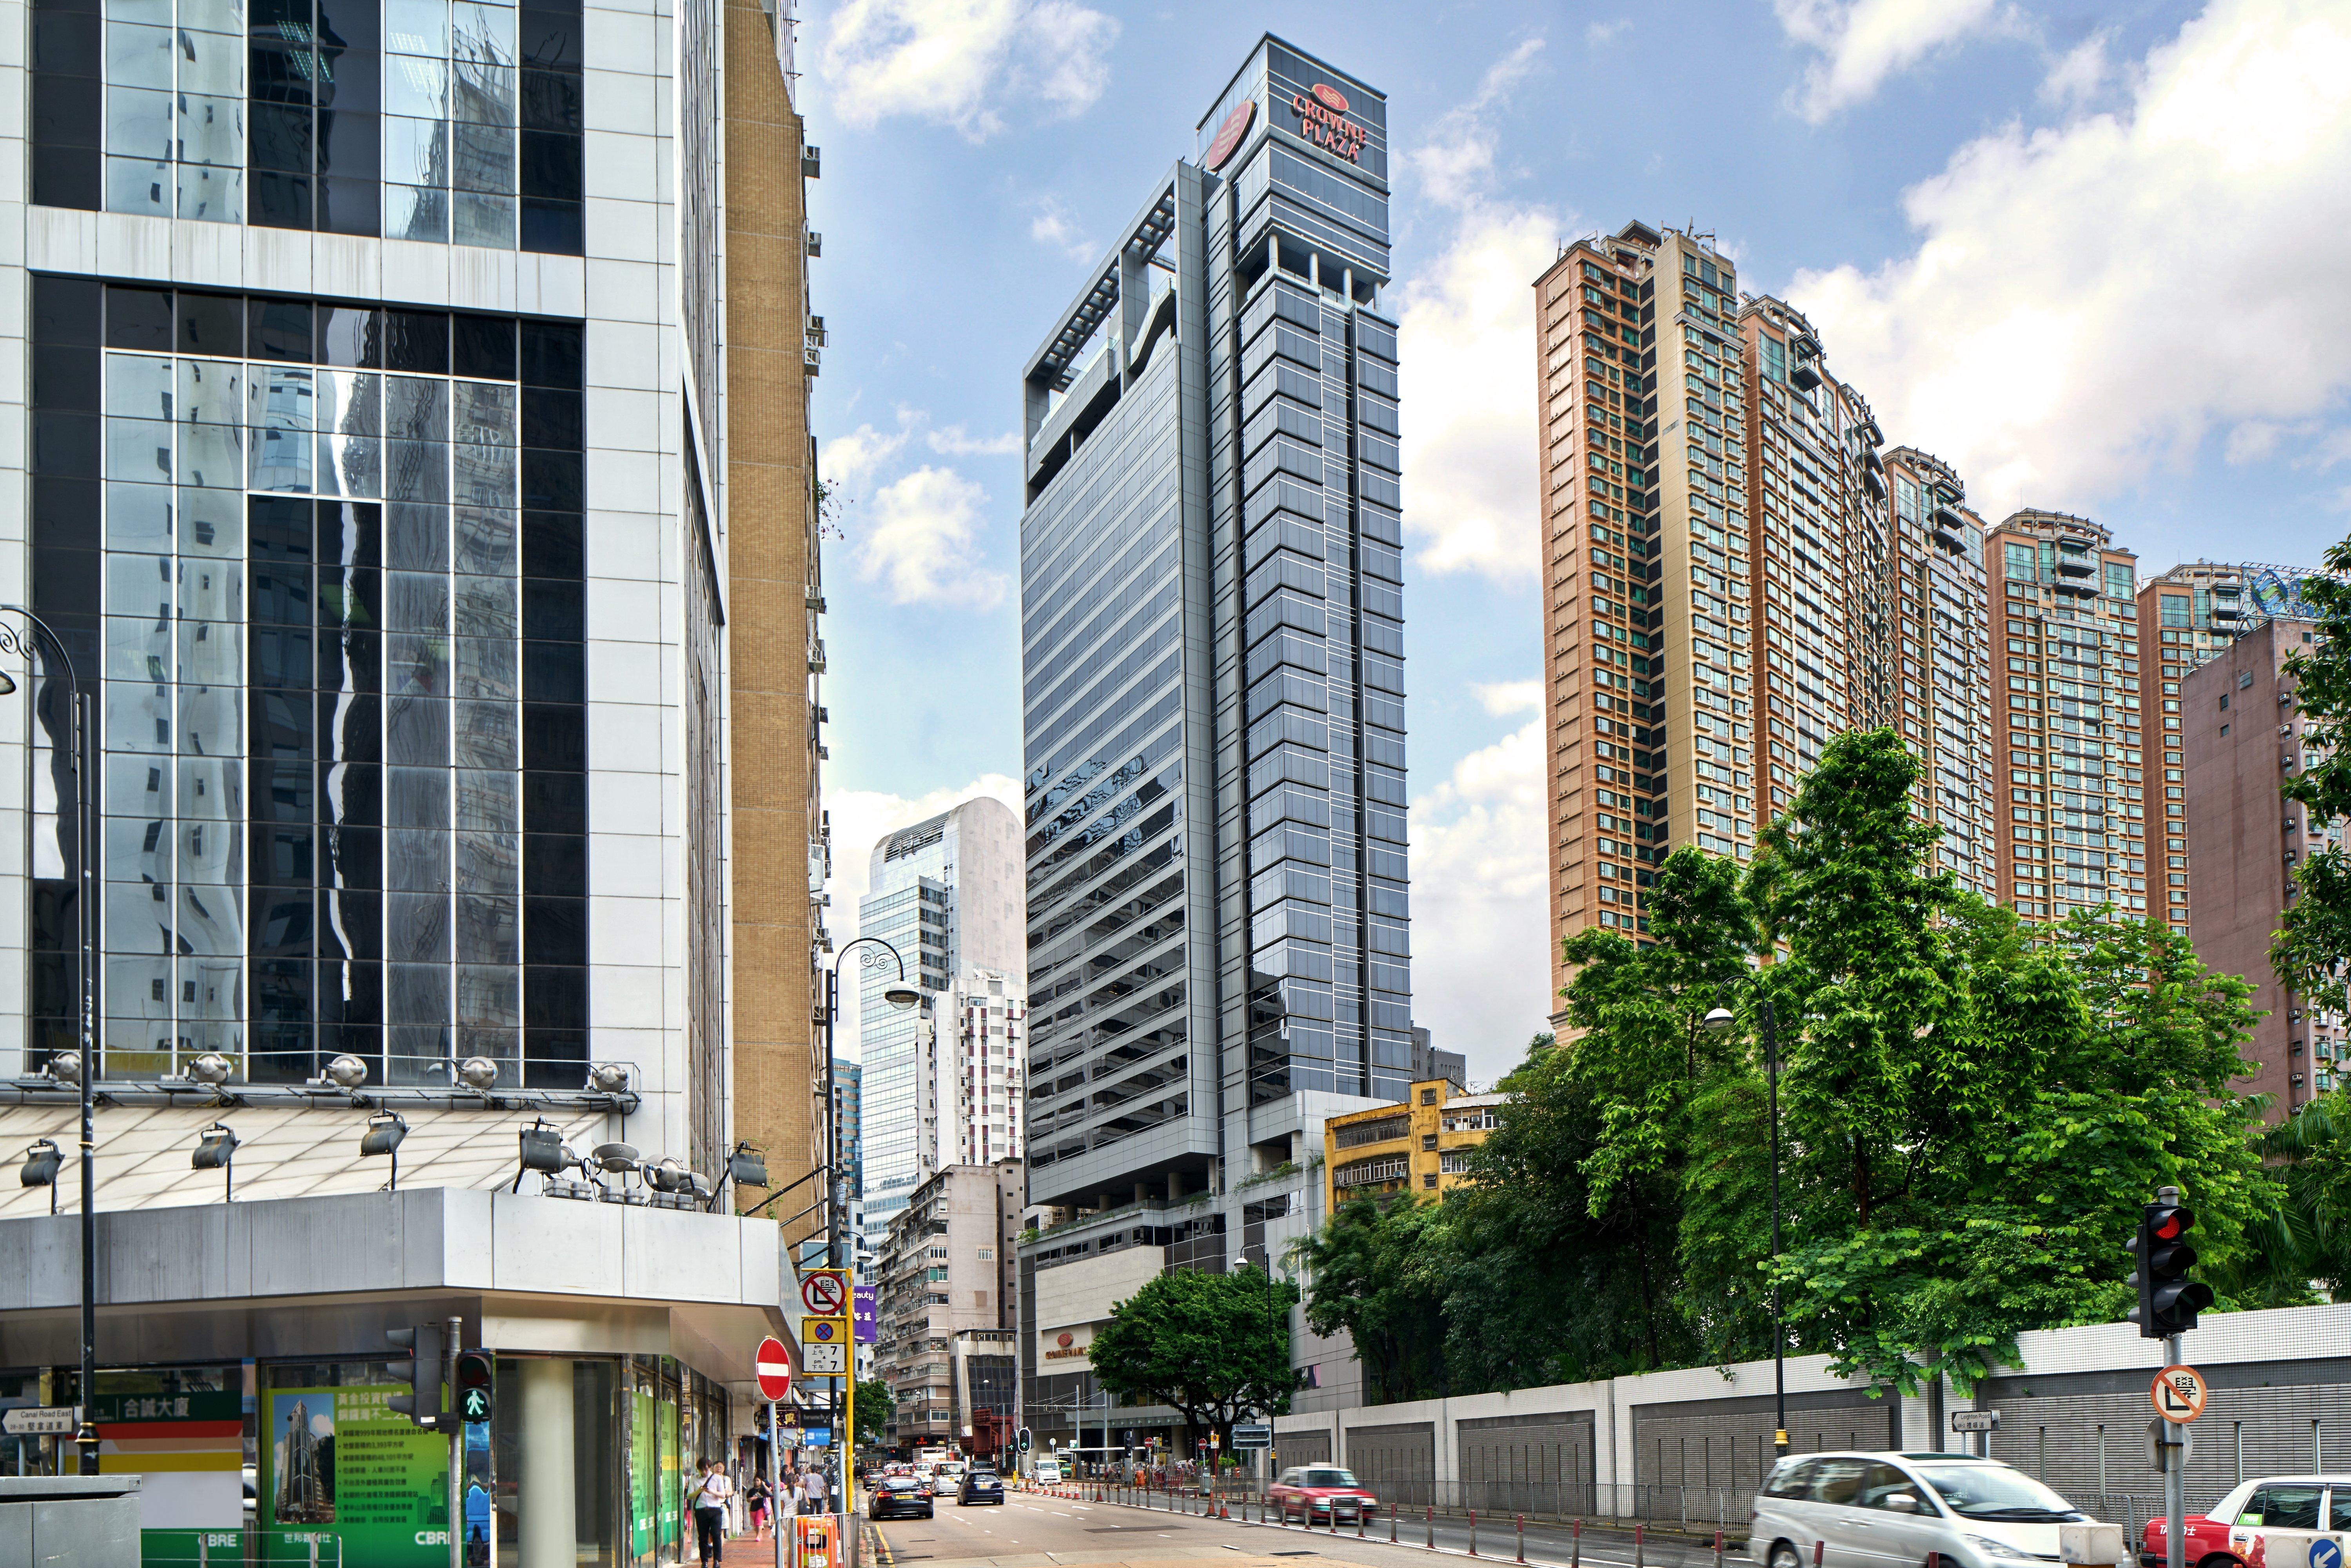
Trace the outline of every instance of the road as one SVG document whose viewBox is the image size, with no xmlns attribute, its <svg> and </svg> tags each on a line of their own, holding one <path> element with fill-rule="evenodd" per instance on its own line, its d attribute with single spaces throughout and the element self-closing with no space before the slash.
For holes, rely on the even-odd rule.
<svg viewBox="0 0 2351 1568">
<path fill-rule="evenodd" d="M 1428 1568 L 1427 1523 L 1405 1519 L 1398 1523 L 1399 1544 L 1389 1545 L 1384 1518 L 1364 1537 L 1201 1517 L 1194 1513 L 1016 1493 L 1000 1507 L 962 1507 L 942 1500 L 933 1520 L 890 1521 L 878 1527 L 898 1563 L 986 1563 L 999 1568 L 1040 1568 L 1052 1563 L 1135 1563 L 1213 1558 L 1220 1562 L 1285 1559 L 1311 1556 L 1377 1568 Z M 1712 1543 L 1649 1540 L 1640 1551 L 1640 1568 L 1714 1568 Z M 1567 1565 L 1577 1556 L 1571 1531 L 1530 1523 L 1525 1538 L 1528 1561 Z M 1580 1560 L 1593 1568 L 1635 1568 L 1630 1536 L 1587 1531 Z M 1480 1556 L 1513 1563 L 1517 1542 L 1509 1521 L 1480 1521 L 1477 1544 Z M 1466 1558 L 1470 1541 L 1467 1521 L 1438 1519 L 1435 1528 L 1438 1556 Z M 1750 1568 L 1735 1548 L 1725 1557 L 1725 1568 Z"/>
</svg>

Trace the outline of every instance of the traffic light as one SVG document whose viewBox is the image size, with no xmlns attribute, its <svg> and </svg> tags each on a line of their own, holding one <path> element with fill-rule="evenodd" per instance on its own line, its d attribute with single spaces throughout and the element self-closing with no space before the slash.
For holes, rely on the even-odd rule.
<svg viewBox="0 0 2351 1568">
<path fill-rule="evenodd" d="M 2159 1339 L 2196 1328 L 2199 1312 L 2211 1305 L 2215 1297 L 2210 1286 L 2186 1278 L 2197 1260 L 2196 1251 L 2184 1239 L 2195 1223 L 2194 1212 L 2175 1201 L 2160 1201 L 2144 1206 L 2137 1233 L 2128 1245 L 2138 1265 L 2132 1278 L 2139 1304 L 2128 1314 L 2144 1338 Z"/>
<path fill-rule="evenodd" d="M 1024 1426 L 1019 1429 L 1018 1441 L 1019 1450 L 1023 1453 L 1029 1452 L 1032 1445 L 1032 1437 L 1030 1429 Z"/>
<path fill-rule="evenodd" d="M 459 1354 L 455 1361 L 455 1405 L 460 1419 L 468 1425 L 486 1423 L 491 1419 L 494 1406 L 494 1362 L 489 1353 L 477 1351 Z"/>
<path fill-rule="evenodd" d="M 422 1430 L 444 1430 L 440 1409 L 444 1331 L 438 1325 L 423 1324 L 410 1328 L 386 1331 L 386 1337 L 391 1345 L 409 1358 L 392 1362 L 390 1370 L 392 1380 L 410 1385 L 414 1392 L 391 1396 L 386 1403 L 392 1410 L 406 1416 Z"/>
</svg>

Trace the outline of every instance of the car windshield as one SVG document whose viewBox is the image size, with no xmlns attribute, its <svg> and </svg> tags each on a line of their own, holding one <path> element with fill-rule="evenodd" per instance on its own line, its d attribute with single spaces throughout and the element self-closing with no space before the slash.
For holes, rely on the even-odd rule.
<svg viewBox="0 0 2351 1568">
<path fill-rule="evenodd" d="M 1966 1518 L 2028 1522 L 2080 1519 L 2079 1511 L 2059 1494 L 2022 1472 L 2001 1464 L 1920 1465 L 1917 1473 L 1958 1513 Z"/>
<path fill-rule="evenodd" d="M 1355 1487 L 1358 1483 L 1350 1470 L 1337 1468 L 1319 1468 L 1307 1470 L 1302 1484 L 1309 1487 Z"/>
</svg>

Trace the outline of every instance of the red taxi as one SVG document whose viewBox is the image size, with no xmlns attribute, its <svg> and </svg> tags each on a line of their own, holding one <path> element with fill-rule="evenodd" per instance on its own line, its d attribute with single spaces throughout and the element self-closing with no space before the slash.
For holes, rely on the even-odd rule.
<svg viewBox="0 0 2351 1568">
<path fill-rule="evenodd" d="M 2351 1531 L 2351 1476 L 2281 1476 L 2242 1481 L 2204 1514 L 2189 1513 L 2185 1519 L 2185 1568 L 2309 1568 L 2313 1542 Z M 2146 1525 L 2138 1555 L 2142 1568 L 2163 1568 L 2167 1561 L 2167 1521 L 2158 1515 Z"/>
<path fill-rule="evenodd" d="M 1288 1469 L 1268 1488 L 1268 1497 L 1280 1510 L 1285 1524 L 1294 1517 L 1302 1524 L 1328 1524 L 1334 1520 L 1352 1521 L 1376 1511 L 1376 1498 L 1358 1483 L 1350 1470 L 1336 1466 L 1315 1465 Z"/>
</svg>

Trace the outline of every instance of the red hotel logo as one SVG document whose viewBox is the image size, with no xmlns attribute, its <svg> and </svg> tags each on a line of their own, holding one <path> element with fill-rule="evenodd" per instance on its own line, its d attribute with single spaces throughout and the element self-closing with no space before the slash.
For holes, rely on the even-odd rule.
<svg viewBox="0 0 2351 1568">
<path fill-rule="evenodd" d="M 1241 142 L 1254 120 L 1255 105 L 1252 99 L 1244 99 L 1232 110 L 1218 129 L 1204 157 L 1204 167 L 1212 172 L 1220 169 Z"/>
<path fill-rule="evenodd" d="M 1303 92 L 1294 95 L 1291 106 L 1301 120 L 1300 134 L 1306 140 L 1352 162 L 1357 162 L 1368 137 L 1368 130 L 1344 118 L 1349 100 L 1339 90 L 1325 84 L 1316 84 L 1310 96 Z"/>
</svg>

